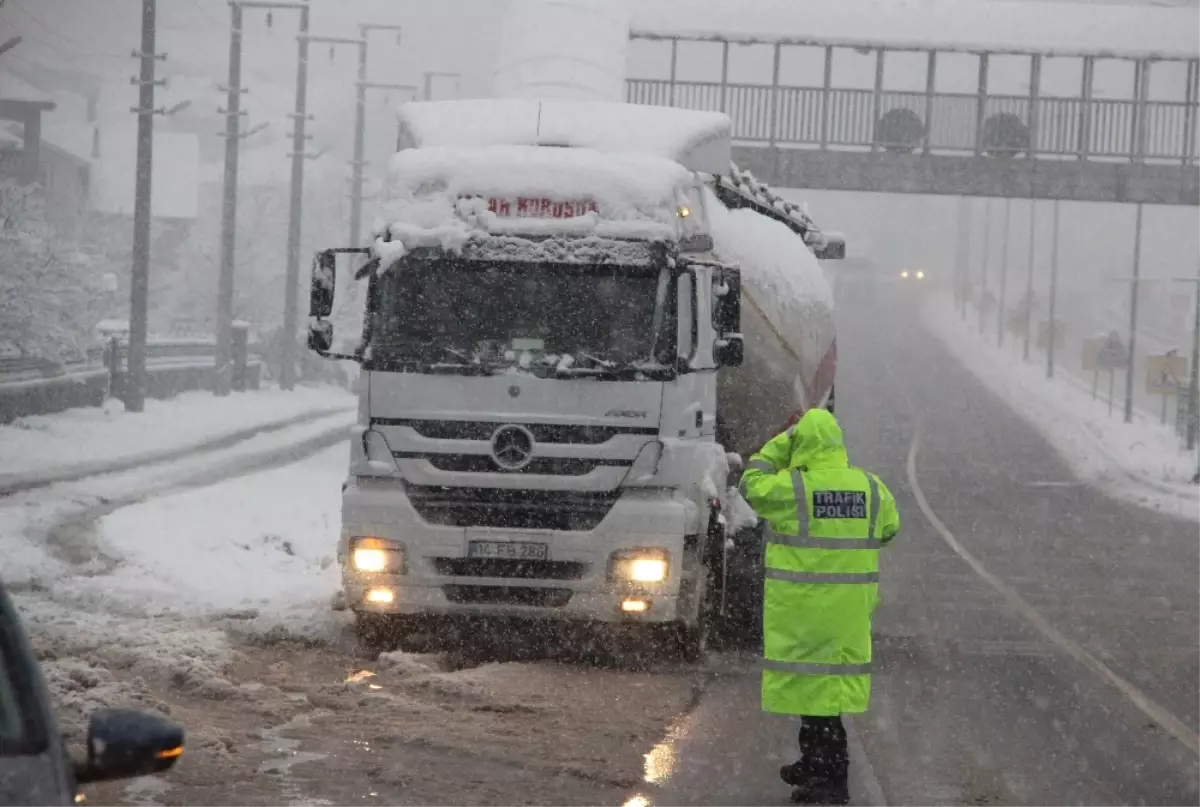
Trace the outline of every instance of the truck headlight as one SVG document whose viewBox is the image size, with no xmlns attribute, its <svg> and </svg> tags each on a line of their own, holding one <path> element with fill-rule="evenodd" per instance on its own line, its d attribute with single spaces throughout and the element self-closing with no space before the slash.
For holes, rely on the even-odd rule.
<svg viewBox="0 0 1200 807">
<path fill-rule="evenodd" d="M 403 547 L 399 542 L 373 537 L 356 537 L 351 540 L 350 547 L 351 564 L 354 570 L 367 573 L 387 573 L 396 574 L 403 573 L 404 565 L 404 556 Z"/>
<path fill-rule="evenodd" d="M 610 566 L 610 580 L 643 583 L 658 583 L 666 580 L 669 571 L 668 554 L 664 549 L 634 549 L 620 551 L 613 554 Z"/>
</svg>

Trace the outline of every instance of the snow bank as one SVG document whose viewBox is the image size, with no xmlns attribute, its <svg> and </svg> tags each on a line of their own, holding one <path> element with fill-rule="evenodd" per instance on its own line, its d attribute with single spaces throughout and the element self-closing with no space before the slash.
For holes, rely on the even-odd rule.
<svg viewBox="0 0 1200 807">
<path fill-rule="evenodd" d="M 633 29 L 668 33 L 710 35 L 722 38 L 756 36 L 768 41 L 782 37 L 800 37 L 808 39 L 880 42 L 900 46 L 993 50 L 1034 50 L 1063 53 L 1090 51 L 1143 51 L 1197 56 L 1196 32 L 1200 17 L 1195 6 L 1173 9 L 1130 6 L 1048 2 L 1024 3 L 947 0 L 807 0 L 803 4 L 788 0 L 758 0 L 753 3 L 730 3 L 725 0 L 691 0 L 686 15 L 681 15 L 676 0 L 639 0 L 634 10 Z"/>
<path fill-rule="evenodd" d="M 100 521 L 99 539 L 104 551 L 118 559 L 110 575 L 77 580 L 78 596 L 101 595 L 106 605 L 136 609 L 139 613 L 252 620 L 256 628 L 280 625 L 294 632 L 309 632 L 329 619 L 329 601 L 341 584 L 335 557 L 340 528 L 341 486 L 345 476 L 345 447 L 322 452 L 301 463 L 121 509 Z"/>
<path fill-rule="evenodd" d="M 458 101 L 408 103 L 399 112 L 401 148 L 481 148 L 491 146 L 568 146 L 579 149 L 591 149 L 613 155 L 635 154 L 672 160 L 689 170 L 713 174 L 725 173 L 731 161 L 732 125 L 729 117 L 722 113 L 610 102 L 510 98 Z"/>
<path fill-rule="evenodd" d="M 16 477 L 70 470 L 84 464 L 134 458 L 141 455 L 178 449 L 298 416 L 339 407 L 353 407 L 354 399 L 346 390 L 333 387 L 300 387 L 291 392 L 268 390 L 217 398 L 208 392 L 190 392 L 166 401 L 147 400 L 144 413 L 126 415 L 120 402 L 111 399 L 103 408 L 78 408 L 55 414 L 20 418 L 0 428 L 0 486 Z"/>
<path fill-rule="evenodd" d="M 799 336 L 802 343 L 807 344 L 823 333 L 832 333 L 833 296 L 819 262 L 800 237 L 785 225 L 748 209 L 729 210 L 710 191 L 706 190 L 706 204 L 716 253 L 723 260 L 739 264 L 743 274 L 743 284 L 751 290 L 756 304 L 761 307 L 774 327 L 786 334 Z M 812 359 L 819 360 L 823 351 Z"/>
<path fill-rule="evenodd" d="M 981 339 L 974 328 L 966 326 L 948 299 L 936 299 L 924 309 L 926 327 L 944 341 L 951 352 L 988 387 L 1041 432 L 1083 479 L 1096 483 L 1116 496 L 1200 520 L 1200 489 L 1188 482 L 1196 470 L 1195 457 L 1181 448 L 1173 431 L 1138 413 L 1133 424 L 1125 424 L 1120 416 L 1109 416 L 1107 401 L 1093 399 L 1088 391 L 1068 378 L 1046 379 L 1043 364 L 1028 364 L 990 341 Z"/>
</svg>

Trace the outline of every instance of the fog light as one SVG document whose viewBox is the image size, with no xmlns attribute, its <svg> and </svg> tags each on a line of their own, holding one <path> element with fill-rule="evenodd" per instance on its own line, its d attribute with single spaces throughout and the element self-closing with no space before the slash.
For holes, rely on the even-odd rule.
<svg viewBox="0 0 1200 807">
<path fill-rule="evenodd" d="M 387 605 L 393 603 L 395 598 L 395 592 L 389 588 L 377 587 L 368 590 L 365 597 L 366 602 L 370 603 Z"/>
<path fill-rule="evenodd" d="M 403 548 L 398 542 L 372 537 L 358 537 L 351 540 L 350 551 L 352 566 L 356 571 L 370 573 L 401 573 L 403 566 Z"/>
<path fill-rule="evenodd" d="M 650 606 L 649 602 L 645 600 L 628 599 L 621 601 L 621 610 L 626 613 L 643 613 L 648 611 Z"/>
</svg>

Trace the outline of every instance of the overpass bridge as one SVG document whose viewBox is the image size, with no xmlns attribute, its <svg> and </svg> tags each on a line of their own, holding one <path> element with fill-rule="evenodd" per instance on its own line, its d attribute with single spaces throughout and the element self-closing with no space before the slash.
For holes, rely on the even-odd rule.
<svg viewBox="0 0 1200 807">
<path fill-rule="evenodd" d="M 1200 205 L 1200 144 L 1197 129 L 1200 62 L 1195 55 L 1150 52 L 998 50 L 818 38 L 669 33 L 634 29 L 630 38 L 669 49 L 670 69 L 666 77 L 626 79 L 628 102 L 726 112 L 734 123 L 736 163 L 774 186 L 811 189 L 1179 205 Z M 870 89 L 834 86 L 834 57 L 839 49 L 873 57 L 874 83 Z M 730 80 L 730 52 L 750 47 L 770 53 L 771 77 L 761 84 Z M 924 91 L 885 90 L 885 65 L 902 54 L 911 63 L 913 53 L 923 61 Z M 680 48 L 695 43 L 719 60 L 719 77 L 706 81 L 682 79 L 679 69 Z M 1096 90 L 1097 68 L 1115 60 L 1133 66 L 1128 98 L 1101 97 Z M 989 80 L 994 64 L 1002 58 L 1010 66 L 1016 57 L 1029 63 L 1024 94 L 999 93 Z M 1065 59 L 1078 63 L 1080 78 L 1075 92 L 1049 94 L 1042 73 L 1052 60 L 1059 69 Z M 823 70 L 811 71 L 800 85 L 783 77 L 781 65 L 799 51 L 823 56 Z M 1151 91 L 1151 73 L 1168 70 L 1184 77 L 1178 98 L 1165 98 Z M 973 92 L 938 91 L 939 79 L 948 74 L 962 81 L 962 58 L 973 58 Z M 938 69 L 950 54 L 960 66 L 958 70 Z"/>
</svg>

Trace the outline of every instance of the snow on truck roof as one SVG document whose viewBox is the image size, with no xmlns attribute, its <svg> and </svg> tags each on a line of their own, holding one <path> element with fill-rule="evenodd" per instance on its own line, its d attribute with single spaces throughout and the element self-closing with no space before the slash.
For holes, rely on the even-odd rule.
<svg viewBox="0 0 1200 807">
<path fill-rule="evenodd" d="M 691 171 L 713 174 L 725 173 L 731 161 L 732 125 L 729 117 L 721 113 L 607 102 L 558 100 L 487 99 L 458 101 L 416 102 L 403 105 L 398 112 L 400 130 L 399 149 L 440 147 L 475 148 L 494 146 L 566 146 L 612 154 L 646 155 L 672 161 Z"/>
<path fill-rule="evenodd" d="M 1065 56 L 1098 52 L 1124 55 L 1195 58 L 1198 51 L 1197 28 L 1200 18 L 1196 5 L 1172 8 L 1072 2 L 999 2 L 995 0 L 804 0 L 758 0 L 733 4 L 723 0 L 692 0 L 681 19 L 677 0 L 639 0 L 634 9 L 633 33 L 666 38 L 674 36 L 748 42 L 800 41 L 840 43 L 847 46 L 879 44 L 918 49 L 936 48 L 949 51 L 1042 52 Z"/>
<path fill-rule="evenodd" d="M 399 151 L 391 159 L 392 191 L 404 199 L 443 193 L 452 198 L 472 196 L 510 199 L 593 200 L 604 213 L 618 217 L 628 212 L 655 210 L 673 202 L 684 188 L 694 183 L 692 174 L 672 160 L 647 154 L 608 154 L 589 148 L 553 148 L 519 145 L 491 145 L 483 146 L 430 147 Z"/>
</svg>

